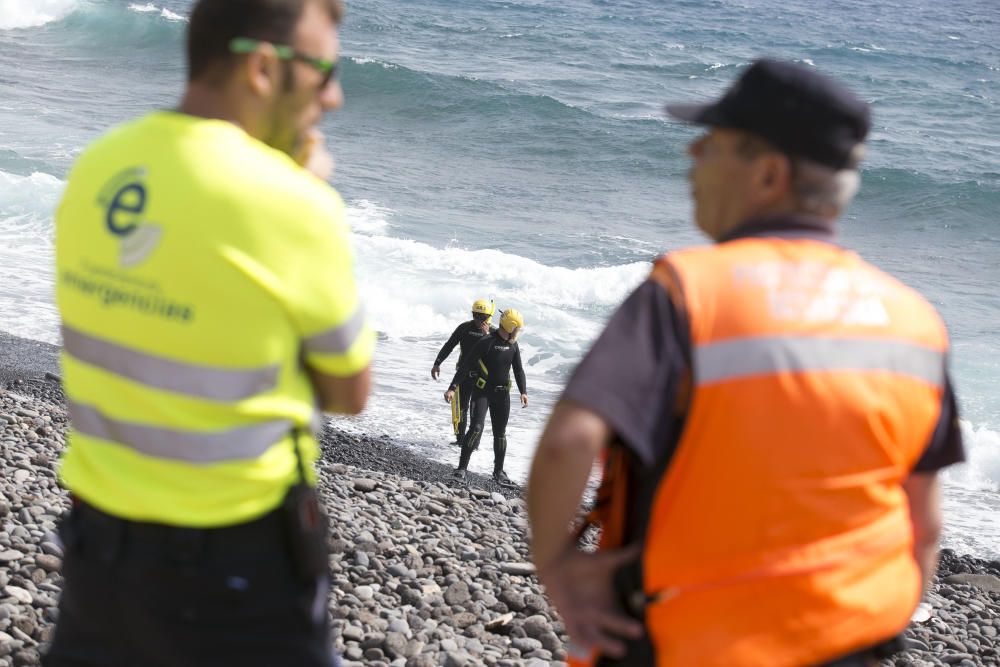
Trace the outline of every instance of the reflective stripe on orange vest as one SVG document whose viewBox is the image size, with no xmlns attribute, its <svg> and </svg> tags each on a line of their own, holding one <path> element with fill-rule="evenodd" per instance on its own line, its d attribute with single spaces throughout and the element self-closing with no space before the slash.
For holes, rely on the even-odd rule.
<svg viewBox="0 0 1000 667">
<path fill-rule="evenodd" d="M 912 531 L 903 483 L 929 441 L 940 413 L 947 347 L 947 334 L 936 313 L 918 294 L 843 249 L 810 239 L 748 238 L 673 254 L 659 261 L 651 276 L 679 299 L 689 319 L 692 351 L 693 393 L 682 437 L 653 501 L 643 560 L 644 592 L 653 601 L 646 609 L 647 628 L 660 666 L 793 667 L 816 664 L 878 643 L 904 629 L 919 598 L 920 574 L 912 555 Z"/>
<path fill-rule="evenodd" d="M 914 377 L 939 387 L 944 383 L 945 356 L 941 351 L 903 341 L 889 340 L 878 338 L 845 338 L 806 336 L 767 336 L 734 339 L 700 345 L 694 349 L 695 382 L 699 385 L 750 376 L 786 372 L 831 371 L 881 371 Z"/>
</svg>

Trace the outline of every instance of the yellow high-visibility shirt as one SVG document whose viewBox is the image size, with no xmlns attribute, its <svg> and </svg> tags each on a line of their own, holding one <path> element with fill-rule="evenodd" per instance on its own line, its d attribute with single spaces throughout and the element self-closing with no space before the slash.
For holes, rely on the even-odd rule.
<svg viewBox="0 0 1000 667">
<path fill-rule="evenodd" d="M 74 166 L 56 216 L 56 294 L 62 320 L 64 381 L 73 426 L 60 473 L 71 492 L 103 511 L 126 519 L 203 527 L 246 522 L 278 506 L 297 474 L 290 429 L 301 428 L 300 447 L 309 472 L 318 452 L 309 425 L 316 425 L 315 398 L 304 365 L 330 375 L 348 377 L 369 366 L 375 342 L 357 295 L 342 201 L 336 192 L 281 153 L 250 137 L 234 123 L 157 111 L 114 130 L 88 148 Z"/>
</svg>

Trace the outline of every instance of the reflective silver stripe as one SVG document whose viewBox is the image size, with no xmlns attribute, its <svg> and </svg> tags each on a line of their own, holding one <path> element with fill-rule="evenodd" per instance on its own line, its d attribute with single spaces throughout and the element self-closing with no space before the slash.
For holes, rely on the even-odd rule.
<svg viewBox="0 0 1000 667">
<path fill-rule="evenodd" d="M 292 420 L 277 420 L 213 432 L 191 432 L 116 420 L 105 416 L 93 407 L 68 400 L 68 405 L 73 427 L 82 434 L 123 445 L 143 455 L 157 458 L 194 464 L 208 464 L 239 460 L 253 460 L 260 456 L 272 446 L 288 435 L 292 427 Z"/>
<path fill-rule="evenodd" d="M 233 369 L 182 362 L 138 351 L 134 349 L 89 335 L 67 326 L 62 325 L 63 348 L 72 356 L 84 362 L 137 382 L 156 388 L 196 397 L 222 401 L 238 400 L 271 390 L 276 386 L 280 365 L 246 369 Z"/>
<path fill-rule="evenodd" d="M 332 354 L 342 354 L 346 353 L 364 328 L 366 320 L 366 315 L 363 306 L 359 303 L 354 313 L 342 324 L 305 339 L 304 348 L 307 353 Z"/>
<path fill-rule="evenodd" d="M 943 385 L 945 372 L 945 357 L 943 352 L 911 343 L 884 339 L 830 338 L 788 336 L 744 338 L 696 346 L 694 353 L 696 385 L 743 377 L 781 372 L 854 370 L 883 371 L 914 377 L 937 386 Z"/>
</svg>

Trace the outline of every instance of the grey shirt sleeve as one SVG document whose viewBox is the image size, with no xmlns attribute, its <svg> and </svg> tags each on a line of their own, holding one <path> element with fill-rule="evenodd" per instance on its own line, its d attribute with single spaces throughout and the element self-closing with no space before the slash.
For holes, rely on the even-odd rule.
<svg viewBox="0 0 1000 667">
<path fill-rule="evenodd" d="M 606 420 L 624 444 L 646 463 L 656 460 L 662 449 L 671 442 L 670 431 L 674 422 L 673 403 L 678 384 L 686 365 L 685 356 L 686 340 L 679 340 L 677 313 L 667 293 L 658 283 L 648 280 L 634 291 L 612 316 L 605 328 L 572 375 L 562 397 L 582 405 Z"/>
<path fill-rule="evenodd" d="M 950 378 L 946 376 L 944 392 L 942 398 L 941 411 L 937 425 L 923 454 L 914 467 L 913 472 L 920 473 L 934 472 L 950 465 L 962 462 L 966 460 L 963 440 L 959 423 L 959 415 L 955 396 L 951 384 Z"/>
</svg>

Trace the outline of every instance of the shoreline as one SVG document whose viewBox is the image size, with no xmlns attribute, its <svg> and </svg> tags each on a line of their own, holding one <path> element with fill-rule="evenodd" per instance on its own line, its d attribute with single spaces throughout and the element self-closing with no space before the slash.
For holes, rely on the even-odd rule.
<svg viewBox="0 0 1000 667">
<path fill-rule="evenodd" d="M 485 665 L 561 665 L 566 656 L 564 628 L 545 598 L 529 560 L 527 511 L 520 488 L 499 487 L 488 477 L 472 474 L 467 485 L 453 482 L 449 465 L 429 460 L 388 437 L 345 434 L 326 423 L 321 438 L 322 457 L 317 464 L 322 501 L 331 519 L 331 595 L 329 601 L 335 645 L 347 665 L 391 665 L 401 667 Z M 0 667 L 37 666 L 40 648 L 51 636 L 61 582 L 61 549 L 55 536 L 56 522 L 68 505 L 65 491 L 57 484 L 55 468 L 68 424 L 58 373 L 58 347 L 0 332 L 0 615 Z M 905 636 L 906 650 L 882 662 L 883 667 L 926 667 L 930 665 L 1000 665 L 1000 562 L 957 555 L 945 548 L 936 580 Z"/>
</svg>

